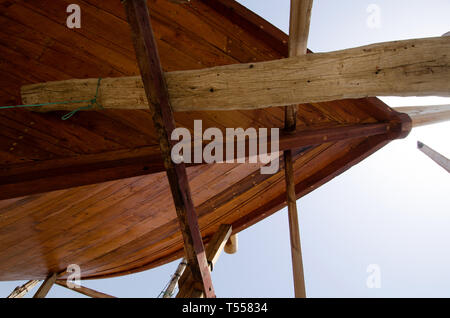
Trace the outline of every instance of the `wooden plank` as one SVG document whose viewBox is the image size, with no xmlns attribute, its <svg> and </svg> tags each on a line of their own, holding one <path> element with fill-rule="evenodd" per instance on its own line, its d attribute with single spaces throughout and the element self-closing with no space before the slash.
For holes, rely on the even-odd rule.
<svg viewBox="0 0 450 318">
<path fill-rule="evenodd" d="M 16 287 L 14 290 L 7 298 L 21 298 L 26 295 L 29 291 L 39 283 L 39 280 L 31 280 L 21 286 Z"/>
<path fill-rule="evenodd" d="M 436 163 L 446 170 L 446 171 L 450 173 L 450 160 L 438 152 L 419 141 L 418 144 L 418 149 L 421 151 Z"/>
<path fill-rule="evenodd" d="M 178 266 L 169 283 L 169 284 L 163 294 L 163 298 L 171 298 L 180 278 L 183 274 L 187 266 L 187 263 L 184 257 Z"/>
<path fill-rule="evenodd" d="M 213 236 L 207 245 L 206 250 L 206 255 L 208 262 L 212 270 L 220 255 L 226 243 L 230 237 L 232 232 L 232 227 L 229 225 L 221 224 L 217 232 Z M 179 279 L 179 291 L 176 298 L 194 297 L 194 298 L 203 296 L 197 292 L 193 287 L 193 278 L 189 267 Z"/>
<path fill-rule="evenodd" d="M 64 189 L 125 178 L 161 172 L 165 170 L 164 163 L 160 156 L 158 147 L 143 147 L 138 149 L 117 151 L 91 155 L 86 155 L 65 159 L 0 166 L 0 200 L 32 194 Z M 299 130 L 294 133 L 281 133 L 279 140 L 279 151 L 321 144 L 325 142 L 342 140 L 382 134 L 391 129 L 391 123 L 377 123 L 375 124 L 362 124 L 310 130 Z M 245 149 L 247 155 L 251 140 L 247 139 Z M 226 152 L 226 143 L 224 143 L 224 155 Z M 272 146 L 269 141 L 268 150 Z M 192 166 L 197 164 L 192 163 L 187 165 Z M 239 158 L 236 154 L 235 159 Z"/>
<path fill-rule="evenodd" d="M 165 74 L 173 111 L 252 109 L 279 106 L 373 96 L 450 96 L 450 57 L 448 53 L 450 46 L 450 37 L 439 37 L 381 43 L 329 53 L 318 53 L 267 62 L 230 65 L 191 71 L 170 72 Z M 27 85 L 22 87 L 22 99 L 24 104 L 31 104 L 84 99 L 93 99 L 98 79 L 83 79 Z M 99 92 L 99 101 L 104 108 L 133 109 L 144 109 L 148 107 L 142 82 L 139 77 L 103 78 Z M 77 109 L 81 104 L 54 105 L 42 107 L 40 111 Z M 409 61 L 407 65 L 403 64 L 405 60 Z"/>
<path fill-rule="evenodd" d="M 295 191 L 295 185 L 293 164 L 292 149 L 284 150 L 285 176 L 287 201 L 292 264 L 295 298 L 306 298 L 306 291 L 304 278 L 303 265 L 301 250 L 300 235 L 298 215 Z M 291 0 L 290 15 L 289 44 L 289 57 L 301 56 L 307 54 L 307 44 L 309 33 L 311 15 L 313 0 Z M 297 109 L 297 105 L 286 106 L 285 113 L 285 131 L 295 131 L 296 127 Z"/>
<path fill-rule="evenodd" d="M 171 159 L 171 148 L 173 144 L 169 137 L 175 128 L 175 124 L 164 75 L 161 65 L 155 40 L 152 29 L 146 1 L 140 0 L 127 0 L 123 2 L 132 33 L 133 42 L 141 75 L 142 80 L 153 118 L 154 125 L 158 135 L 161 151 L 170 185 L 181 230 L 183 235 L 186 257 L 195 282 L 207 297 L 215 297 L 201 235 L 199 230 L 197 216 L 194 209 L 187 177 L 185 165 L 181 164 L 175 165 Z"/>
<path fill-rule="evenodd" d="M 76 287 L 72 288 L 71 288 L 67 285 L 67 281 L 63 281 L 57 280 L 56 283 L 58 285 L 87 296 L 94 298 L 116 298 L 116 297 L 100 292 L 94 290 L 86 287 L 84 286 L 77 285 Z"/>
<path fill-rule="evenodd" d="M 432 106 L 422 106 L 400 107 L 394 108 L 396 111 L 408 114 L 411 118 L 413 127 L 418 127 L 438 123 L 448 121 L 450 120 L 450 105 L 434 105 Z"/>
<path fill-rule="evenodd" d="M 49 275 L 46 280 L 42 283 L 38 290 L 33 297 L 34 298 L 45 298 L 48 293 L 55 282 L 56 282 L 58 275 L 57 273 L 52 273 L 54 274 Z"/>
</svg>

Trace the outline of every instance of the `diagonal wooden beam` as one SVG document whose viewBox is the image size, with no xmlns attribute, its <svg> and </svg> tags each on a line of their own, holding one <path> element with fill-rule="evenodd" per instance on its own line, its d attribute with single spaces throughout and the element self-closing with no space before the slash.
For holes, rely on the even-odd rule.
<svg viewBox="0 0 450 318">
<path fill-rule="evenodd" d="M 222 224 L 217 231 L 213 236 L 208 244 L 206 248 L 206 254 L 208 262 L 212 269 L 217 261 L 227 241 L 231 237 L 232 229 L 231 225 L 226 225 Z M 176 298 L 197 297 L 202 297 L 202 293 L 198 293 L 193 287 L 193 277 L 188 267 L 180 278 L 178 283 L 180 287 Z"/>
<path fill-rule="evenodd" d="M 78 286 L 75 288 L 71 288 L 68 286 L 66 281 L 61 281 L 59 280 L 55 282 L 55 283 L 60 286 L 64 287 L 78 293 L 88 296 L 92 298 L 116 298 L 116 297 L 100 292 L 94 290 L 86 287 L 84 286 Z"/>
<path fill-rule="evenodd" d="M 38 280 L 31 280 L 21 286 L 16 287 L 13 291 L 7 298 L 21 298 L 25 296 L 30 290 L 36 286 L 39 282 Z"/>
<path fill-rule="evenodd" d="M 56 273 L 54 273 L 49 276 L 44 281 L 41 285 L 38 290 L 33 297 L 34 298 L 45 298 L 49 291 L 56 281 L 58 276 L 58 274 Z"/>
<path fill-rule="evenodd" d="M 164 75 L 159 58 L 158 51 L 151 24 L 146 0 L 124 0 L 123 2 L 129 24 L 131 28 L 133 41 L 143 84 L 156 131 L 159 139 L 160 148 L 170 185 L 181 230 L 183 237 L 186 256 L 195 284 L 195 288 L 201 290 L 208 298 L 215 296 L 197 218 L 192 201 L 185 165 L 181 164 L 175 165 L 171 159 L 171 148 L 173 144 L 169 137 L 175 128 L 175 124 Z"/>
<path fill-rule="evenodd" d="M 293 166 L 292 149 L 284 150 L 285 176 L 288 213 L 292 263 L 295 298 L 306 298 L 306 291 L 304 278 L 303 263 L 301 250 L 300 233 L 297 207 Z M 307 54 L 307 44 L 309 33 L 311 15 L 313 0 L 291 0 L 290 17 L 289 46 L 289 56 L 293 57 Z M 285 131 L 295 131 L 296 127 L 297 105 L 285 107 Z"/>
<path fill-rule="evenodd" d="M 436 163 L 450 173 L 450 159 L 449 159 L 443 155 L 431 148 L 419 141 L 418 142 L 418 149 L 426 155 Z"/>
<path fill-rule="evenodd" d="M 229 65 L 204 69 L 165 73 L 171 104 L 174 112 L 210 110 L 256 109 L 269 107 L 360 98 L 371 96 L 450 96 L 450 37 L 435 37 L 382 43 L 327 53 L 316 53 L 265 62 Z M 22 87 L 22 103 L 33 104 L 74 100 L 90 100 L 95 95 L 98 79 L 84 79 L 26 85 Z M 103 108 L 128 109 L 148 109 L 148 103 L 139 77 L 103 78 L 99 89 L 99 102 Z M 87 105 L 83 104 L 62 104 L 42 107 L 41 111 L 60 110 L 71 110 Z"/>
</svg>

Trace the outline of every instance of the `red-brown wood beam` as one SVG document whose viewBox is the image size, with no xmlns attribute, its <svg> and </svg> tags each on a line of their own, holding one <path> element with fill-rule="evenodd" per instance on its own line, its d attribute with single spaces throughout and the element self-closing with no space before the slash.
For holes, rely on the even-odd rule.
<svg viewBox="0 0 450 318">
<path fill-rule="evenodd" d="M 160 148 L 169 181 L 184 242 L 186 256 L 193 278 L 196 283 L 195 288 L 203 292 L 206 297 L 215 297 L 209 269 L 198 223 L 191 196 L 185 165 L 181 164 L 175 165 L 171 158 L 171 148 L 174 144 L 169 137 L 175 128 L 175 123 L 170 103 L 164 76 L 159 57 L 157 46 L 151 25 L 147 4 L 145 0 L 124 0 L 123 2 L 132 33 L 133 42 L 141 75 L 153 120 L 159 139 Z"/>
<path fill-rule="evenodd" d="M 148 146 L 137 149 L 123 150 L 91 155 L 86 155 L 70 158 L 10 165 L 0 166 L 0 200 L 63 189 L 149 174 L 165 171 L 164 163 L 159 152 L 159 147 Z M 392 123 L 376 123 L 374 124 L 362 124 L 302 131 L 297 131 L 293 133 L 280 132 L 279 151 L 317 145 L 326 142 L 384 134 L 391 129 Z M 246 140 L 246 153 L 248 153 L 248 140 Z M 224 145 L 224 155 L 226 152 L 226 145 Z M 268 148 L 272 147 L 269 140 Z M 192 148 L 191 154 L 195 153 Z"/>
</svg>

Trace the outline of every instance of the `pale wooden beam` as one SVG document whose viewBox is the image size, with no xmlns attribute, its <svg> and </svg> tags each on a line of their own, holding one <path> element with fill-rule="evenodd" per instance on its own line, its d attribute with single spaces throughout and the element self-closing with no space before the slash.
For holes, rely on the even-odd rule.
<svg viewBox="0 0 450 318">
<path fill-rule="evenodd" d="M 234 254 L 237 252 L 238 248 L 238 234 L 234 234 L 233 236 L 232 234 L 226 243 L 224 250 L 227 254 Z"/>
<path fill-rule="evenodd" d="M 146 98 L 149 103 L 149 109 L 152 115 L 154 126 L 158 136 L 161 152 L 166 170 L 184 243 L 185 252 L 196 287 L 201 289 L 208 298 L 215 296 L 197 218 L 194 208 L 185 165 L 181 164 L 174 164 L 171 158 L 171 149 L 174 143 L 168 138 L 175 128 L 175 124 L 164 75 L 161 65 L 156 42 L 153 32 L 146 0 L 123 0 L 127 19 L 131 28 L 132 38 Z"/>
<path fill-rule="evenodd" d="M 72 288 L 67 285 L 67 281 L 59 281 L 59 280 L 55 282 L 58 285 L 87 296 L 94 298 L 116 298 L 116 297 L 100 292 L 94 290 L 83 286 L 77 285 L 76 287 Z"/>
<path fill-rule="evenodd" d="M 186 268 L 187 264 L 186 259 L 185 261 L 184 257 L 178 266 L 169 283 L 169 284 L 163 294 L 163 298 L 171 298 L 178 282 L 181 276 L 184 272 Z"/>
<path fill-rule="evenodd" d="M 58 275 L 57 273 L 54 273 L 47 277 L 47 278 L 41 285 L 38 290 L 33 297 L 34 298 L 45 298 L 48 293 L 55 282 L 56 282 Z"/>
<path fill-rule="evenodd" d="M 172 108 L 174 112 L 187 111 L 211 110 L 252 109 L 354 98 L 361 98 L 369 96 L 450 96 L 450 36 L 383 43 L 328 53 L 318 53 L 267 62 L 230 65 L 198 70 L 165 73 Z M 94 98 L 98 79 L 83 79 L 22 86 L 22 99 L 24 104 L 32 104 L 73 100 L 90 99 Z M 143 83 L 139 77 L 102 78 L 97 101 L 105 108 L 128 109 L 148 109 Z M 87 103 L 45 106 L 40 110 L 73 110 Z"/>
<path fill-rule="evenodd" d="M 13 291 L 7 298 L 21 298 L 25 296 L 30 290 L 36 286 L 39 282 L 38 280 L 31 280 L 21 286 L 16 287 Z"/>
<path fill-rule="evenodd" d="M 227 241 L 231 237 L 232 229 L 231 225 L 221 225 L 218 230 L 213 236 L 209 242 L 206 248 L 206 256 L 209 264 L 212 270 L 220 255 Z M 190 269 L 190 266 L 188 266 L 179 280 L 179 289 L 178 293 L 176 297 L 179 298 L 187 298 L 185 297 L 199 298 L 203 296 L 203 294 L 194 288 L 194 283 Z"/>
<path fill-rule="evenodd" d="M 296 201 L 295 185 L 293 165 L 292 149 L 284 150 L 285 176 L 287 201 L 292 264 L 295 297 L 300 298 L 306 298 L 306 292 L 304 279 L 303 264 L 301 251 L 300 234 Z M 291 0 L 289 46 L 289 56 L 292 57 L 305 55 L 307 52 L 307 42 L 308 40 L 313 0 Z M 285 108 L 285 131 L 295 131 L 296 127 L 297 105 L 292 105 Z"/>
<path fill-rule="evenodd" d="M 398 107 L 394 108 L 397 112 L 407 113 L 411 118 L 413 127 L 418 127 L 438 123 L 448 121 L 450 120 L 450 105 L 436 105 L 432 106 L 422 106 L 402 107 Z"/>
<path fill-rule="evenodd" d="M 418 149 L 428 156 L 431 159 L 443 168 L 448 172 L 450 173 L 450 160 L 441 154 L 426 145 L 419 141 L 418 144 Z"/>
</svg>

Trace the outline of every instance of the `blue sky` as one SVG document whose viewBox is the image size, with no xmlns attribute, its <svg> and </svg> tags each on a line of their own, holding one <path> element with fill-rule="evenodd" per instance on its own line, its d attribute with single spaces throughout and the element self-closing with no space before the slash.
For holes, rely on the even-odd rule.
<svg viewBox="0 0 450 318">
<path fill-rule="evenodd" d="M 416 141 L 420 140 L 450 158 L 450 122 L 415 129 L 407 139 L 395 141 L 355 167 L 298 201 L 307 295 L 311 297 L 450 297 L 450 230 L 450 175 L 416 149 Z M 376 1 L 354 0 L 316 0 L 313 9 L 309 42 L 308 47 L 316 52 L 325 52 L 378 42 L 435 36 L 439 36 L 450 30 L 450 0 L 390 0 Z M 222 254 L 212 274 L 216 292 L 219 297 L 293 297 L 293 290 L 287 212 L 282 210 L 274 215 L 239 234 L 239 250 L 235 255 Z M 85 286 L 120 297 L 156 297 L 168 281 L 179 262 L 175 262 L 147 272 L 111 279 L 83 282 Z M 289 0 L 241 0 L 240 2 L 287 33 L 289 23 Z M 431 98 L 382 98 L 391 106 L 439 104 L 448 104 L 450 99 Z M 381 288 L 367 288 L 367 266 L 375 263 L 380 269 Z M 380 28 L 368 28 L 367 21 L 369 14 L 366 9 L 373 3 L 380 9 Z M 47 297 L 84 297 L 55 285 Z M 20 282 L 0 282 L 0 296 L 7 296 Z"/>
</svg>

